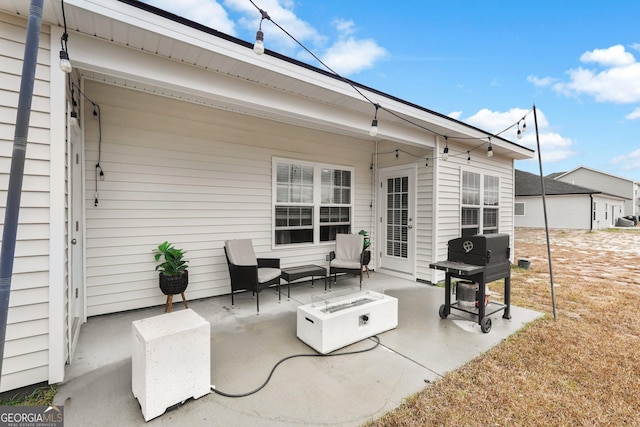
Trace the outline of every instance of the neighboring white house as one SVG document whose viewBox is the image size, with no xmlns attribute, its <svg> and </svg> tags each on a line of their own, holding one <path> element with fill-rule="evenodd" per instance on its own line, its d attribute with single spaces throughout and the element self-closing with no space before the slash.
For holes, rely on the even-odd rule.
<svg viewBox="0 0 640 427">
<path fill-rule="evenodd" d="M 278 256 L 283 267 L 313 263 L 325 265 L 326 254 L 334 249 L 334 233 L 369 230 L 373 245 L 372 265 L 376 270 L 430 283 L 441 277 L 428 264 L 446 258 L 446 243 L 464 232 L 513 232 L 514 160 L 532 158 L 533 151 L 493 135 L 493 158 L 486 155 L 490 133 L 359 84 L 358 90 L 379 106 L 377 137 L 368 134 L 375 107 L 344 80 L 328 72 L 269 51 L 258 57 L 249 43 L 133 0 L 64 0 L 69 39 L 68 48 L 74 72 L 65 75 L 58 66 L 63 22 L 60 0 L 45 0 L 31 119 L 4 359 L 0 392 L 44 381 L 55 383 L 63 380 L 65 363 L 71 363 L 80 327 L 90 316 L 164 304 L 151 250 L 166 239 L 188 252 L 190 262 L 188 300 L 230 293 L 229 274 L 223 251 L 225 239 L 252 238 L 257 253 Z M 0 186 L 4 206 L 11 156 L 29 1 L 0 0 Z M 448 162 L 440 157 L 446 144 L 450 154 Z M 71 112 L 78 115 L 79 125 L 70 123 Z"/>
<path fill-rule="evenodd" d="M 633 216 L 637 217 L 640 213 L 640 204 L 639 183 L 629 179 L 593 169 L 585 166 L 581 166 L 567 172 L 553 174 L 552 178 L 556 180 L 598 190 L 604 193 L 619 197 L 624 199 L 624 210 L 622 216 Z"/>
<path fill-rule="evenodd" d="M 544 182 L 548 227 L 556 229 L 576 229 L 595 230 L 614 226 L 618 218 L 622 217 L 625 202 L 624 198 L 606 194 L 600 191 L 575 185 L 545 177 Z M 516 170 L 515 213 L 514 219 L 516 227 L 526 227 L 541 228 L 545 227 L 542 187 L 540 176 L 527 172 Z"/>
</svg>

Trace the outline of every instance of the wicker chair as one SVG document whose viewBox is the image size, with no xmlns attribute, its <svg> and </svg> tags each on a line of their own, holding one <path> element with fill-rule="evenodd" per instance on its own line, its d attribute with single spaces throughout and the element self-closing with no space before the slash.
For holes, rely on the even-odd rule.
<svg viewBox="0 0 640 427">
<path fill-rule="evenodd" d="M 334 275 L 334 284 L 336 283 L 337 277 L 337 273 L 346 273 L 360 276 L 360 289 L 362 289 L 363 270 L 363 266 L 369 262 L 365 260 L 365 251 L 363 250 L 364 236 L 356 234 L 336 234 L 336 249 L 330 253 L 330 275 Z"/>
<path fill-rule="evenodd" d="M 234 305 L 234 292 L 241 291 L 251 290 L 256 297 L 257 311 L 259 314 L 259 292 L 277 283 L 279 292 L 281 272 L 280 267 L 280 260 L 272 258 L 256 258 L 253 247 L 252 241 L 249 239 L 226 240 L 224 248 L 229 270 L 231 282 L 231 290 L 232 308 Z"/>
</svg>

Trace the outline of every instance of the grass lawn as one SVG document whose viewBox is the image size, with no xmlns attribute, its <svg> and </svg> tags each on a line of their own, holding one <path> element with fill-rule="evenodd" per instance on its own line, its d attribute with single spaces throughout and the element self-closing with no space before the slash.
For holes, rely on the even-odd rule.
<svg viewBox="0 0 640 427">
<path fill-rule="evenodd" d="M 515 257 L 531 259 L 531 269 L 514 268 L 512 272 L 512 304 L 544 312 L 545 317 L 529 325 L 494 348 L 405 401 L 400 407 L 368 425 L 375 426 L 640 426 L 640 234 L 637 229 L 593 232 L 577 231 L 550 231 L 551 241 L 555 298 L 557 319 L 553 317 L 549 268 L 544 230 L 516 230 Z"/>
</svg>

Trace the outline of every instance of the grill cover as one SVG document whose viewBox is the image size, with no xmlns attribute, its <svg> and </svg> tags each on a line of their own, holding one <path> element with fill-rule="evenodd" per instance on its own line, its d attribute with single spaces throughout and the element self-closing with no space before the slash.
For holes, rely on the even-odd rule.
<svg viewBox="0 0 640 427">
<path fill-rule="evenodd" d="M 509 238 L 508 234 L 494 233 L 496 234 L 476 235 L 453 239 L 448 242 L 448 261 L 457 262 L 473 265 L 481 266 L 485 266 L 485 281 L 490 282 L 505 277 L 509 275 L 510 263 L 509 259 L 510 255 Z"/>
</svg>

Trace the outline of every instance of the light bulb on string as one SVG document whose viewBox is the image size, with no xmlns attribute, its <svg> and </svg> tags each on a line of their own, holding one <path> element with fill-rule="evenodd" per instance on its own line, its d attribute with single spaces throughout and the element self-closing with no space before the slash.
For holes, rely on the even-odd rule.
<svg viewBox="0 0 640 427">
<path fill-rule="evenodd" d="M 254 52 L 258 55 L 262 55 L 264 52 L 264 35 L 262 31 L 258 30 L 256 34 L 256 40 L 253 48 Z"/>
<path fill-rule="evenodd" d="M 489 138 L 489 145 L 487 151 L 487 155 L 488 157 L 492 157 L 494 153 L 493 152 L 492 144 L 491 142 L 491 138 Z"/>
<path fill-rule="evenodd" d="M 448 139 L 445 135 L 445 147 L 443 151 L 443 154 L 442 159 L 446 161 L 448 160 L 449 155 L 448 140 Z"/>
<path fill-rule="evenodd" d="M 471 162 L 470 151 L 466 152 L 468 153 L 467 164 L 470 164 Z"/>
<path fill-rule="evenodd" d="M 522 137 L 522 131 L 520 129 L 520 122 L 518 122 L 517 137 L 519 139 L 523 138 Z"/>
<path fill-rule="evenodd" d="M 525 132 L 527 127 L 525 119 L 524 118 L 522 119 L 523 123 L 522 128 L 522 132 Z"/>
<path fill-rule="evenodd" d="M 59 66 L 62 71 L 66 73 L 71 73 L 72 69 L 72 66 L 70 62 L 68 52 L 64 51 L 66 50 L 61 50 L 60 53 L 60 59 Z"/>
<path fill-rule="evenodd" d="M 70 122 L 69 120 L 70 125 L 74 126 L 78 126 L 78 114 L 74 109 L 70 114 Z"/>
<path fill-rule="evenodd" d="M 264 34 L 261 29 L 262 21 L 266 19 L 269 20 L 271 19 L 267 12 L 259 8 L 261 15 L 261 19 L 259 24 L 259 28 L 256 34 L 256 40 L 253 48 L 254 52 L 258 55 L 262 55 L 265 51 L 264 46 Z"/>
<path fill-rule="evenodd" d="M 379 104 L 374 104 L 375 108 L 375 111 L 374 118 L 371 125 L 370 132 L 370 136 L 374 137 L 377 136 L 378 130 L 378 126 L 377 113 L 379 108 Z"/>
</svg>

